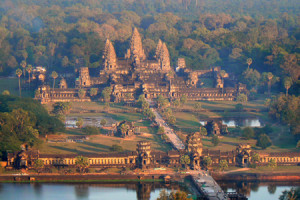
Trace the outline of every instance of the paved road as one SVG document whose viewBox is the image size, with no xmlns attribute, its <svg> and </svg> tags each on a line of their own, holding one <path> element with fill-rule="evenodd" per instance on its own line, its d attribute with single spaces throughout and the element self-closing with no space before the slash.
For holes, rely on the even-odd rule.
<svg viewBox="0 0 300 200">
<path fill-rule="evenodd" d="M 181 149 L 185 149 L 185 146 L 178 136 L 175 133 L 172 128 L 171 129 L 162 117 L 155 108 L 151 108 L 152 112 L 154 113 L 156 118 L 155 119 L 156 123 L 160 126 L 164 127 L 165 133 L 166 135 L 172 143 L 175 148 L 179 150 Z"/>
<path fill-rule="evenodd" d="M 198 172 L 198 176 L 197 174 L 193 174 L 192 176 L 195 184 L 196 184 L 198 189 L 207 199 L 212 200 L 228 200 L 228 198 L 227 196 L 221 188 L 216 182 L 207 172 L 201 170 L 199 171 Z"/>
</svg>

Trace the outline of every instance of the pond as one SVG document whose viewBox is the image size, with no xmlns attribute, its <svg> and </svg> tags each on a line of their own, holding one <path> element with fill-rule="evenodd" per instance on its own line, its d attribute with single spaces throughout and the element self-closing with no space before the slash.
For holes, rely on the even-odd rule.
<svg viewBox="0 0 300 200">
<path fill-rule="evenodd" d="M 110 125 L 116 122 L 116 121 L 111 118 L 105 117 L 81 117 L 83 120 L 83 127 L 88 126 L 90 126 L 101 127 L 100 123 L 102 119 L 105 119 L 107 123 L 106 124 L 106 125 Z M 76 123 L 79 117 L 66 117 L 65 123 L 65 127 L 68 128 L 79 128 L 76 125 Z"/>
<path fill-rule="evenodd" d="M 172 188 L 176 189 L 180 187 L 176 185 L 172 185 L 172 187 L 167 187 L 162 184 L 148 184 L 138 183 L 134 184 L 130 183 L 97 184 L 77 183 L 71 184 L 73 183 L 64 184 L 66 183 L 0 183 L 0 199 L 11 200 L 21 199 L 24 200 L 53 200 L 57 199 L 72 200 L 103 200 L 116 199 L 127 200 L 144 199 L 155 200 L 159 196 L 159 192 L 164 189 L 170 192 Z"/>
<path fill-rule="evenodd" d="M 260 127 L 264 126 L 263 121 L 257 118 L 236 118 L 234 119 L 215 119 L 217 120 L 221 120 L 223 124 L 233 128 L 238 126 L 243 127 Z M 208 122 L 204 120 L 201 120 L 199 121 L 201 125 L 204 125 Z"/>
<path fill-rule="evenodd" d="M 170 192 L 170 191 L 179 189 L 183 190 L 185 189 L 176 184 L 167 185 L 155 182 L 156 183 L 0 183 L 0 199 L 11 200 L 19 199 L 26 200 L 41 200 L 39 199 L 48 200 L 58 199 L 73 200 L 107 200 L 111 199 L 132 200 L 154 200 L 159 196 L 159 192 L 164 189 Z M 223 190 L 229 192 L 236 191 L 246 195 L 251 200 L 277 200 L 284 190 L 288 190 L 295 186 L 300 186 L 300 182 L 265 182 L 261 183 L 257 182 L 242 182 L 238 181 L 224 182 L 219 182 L 219 183 Z"/>
<path fill-rule="evenodd" d="M 237 192 L 246 196 L 247 196 L 248 200 L 278 200 L 283 191 L 288 190 L 289 190 L 293 187 L 295 187 L 300 186 L 300 182 L 254 182 L 232 181 L 228 181 L 224 182 L 220 181 L 219 184 L 222 188 L 224 191 L 231 192 Z"/>
</svg>

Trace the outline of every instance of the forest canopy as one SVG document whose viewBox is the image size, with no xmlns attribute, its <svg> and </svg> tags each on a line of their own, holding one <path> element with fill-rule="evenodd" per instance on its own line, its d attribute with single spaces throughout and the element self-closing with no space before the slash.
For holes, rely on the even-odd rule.
<svg viewBox="0 0 300 200">
<path fill-rule="evenodd" d="M 3 152 L 7 150 L 16 151 L 20 149 L 20 145 L 25 143 L 30 146 L 36 145 L 40 142 L 39 137 L 40 135 L 43 136 L 50 133 L 54 133 L 58 131 L 62 131 L 64 128 L 64 124 L 56 118 L 49 115 L 47 111 L 40 103 L 35 101 L 36 100 L 14 97 L 6 95 L 0 95 L 0 152 Z"/>
<path fill-rule="evenodd" d="M 299 4 L 296 0 L 292 0 L 287 3 L 278 0 L 264 1 L 256 0 L 250 1 L 228 0 L 223 1 L 209 0 L 123 0 L 85 1 L 63 0 L 56 1 L 14 0 L 4 0 L 0 5 L 0 75 L 9 75 L 18 68 L 23 60 L 34 66 L 44 66 L 50 71 L 54 70 L 61 72 L 71 71 L 83 65 L 93 68 L 100 67 L 102 60 L 102 53 L 105 39 L 109 38 L 113 41 L 118 56 L 123 57 L 125 53 L 133 27 L 137 27 L 142 34 L 144 48 L 149 57 L 153 58 L 156 42 L 160 39 L 166 42 L 170 52 L 172 62 L 174 66 L 179 56 L 185 58 L 188 67 L 195 69 L 205 69 L 218 65 L 222 66 L 226 71 L 234 73 L 240 76 L 247 67 L 246 58 L 252 58 L 251 67 L 259 72 L 272 72 L 278 77 L 291 76 L 296 83 L 300 75 L 299 64 L 299 38 L 300 34 L 299 13 Z"/>
</svg>

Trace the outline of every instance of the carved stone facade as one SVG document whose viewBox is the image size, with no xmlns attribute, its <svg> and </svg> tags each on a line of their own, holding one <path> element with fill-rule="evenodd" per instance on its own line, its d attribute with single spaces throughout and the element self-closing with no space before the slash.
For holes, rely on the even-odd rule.
<svg viewBox="0 0 300 200">
<path fill-rule="evenodd" d="M 226 160 L 230 166 L 234 166 L 247 167 L 252 161 L 252 155 L 256 152 L 253 152 L 250 145 L 245 144 L 239 145 L 234 151 L 226 151 L 202 149 L 202 145 L 199 133 L 194 133 L 187 138 L 188 146 L 185 151 L 176 151 L 174 150 L 166 152 L 152 150 L 151 147 L 150 142 L 142 141 L 137 144 L 137 150 L 130 152 L 115 152 L 107 153 L 87 154 L 83 155 L 89 158 L 90 167 L 101 167 L 105 168 L 110 167 L 150 168 L 157 167 L 181 167 L 180 157 L 186 154 L 190 156 L 191 162 L 191 167 L 194 169 L 198 169 L 202 167 L 201 161 L 202 161 L 204 157 L 210 157 L 212 161 L 212 165 L 218 165 L 221 160 Z M 73 154 L 42 154 L 37 151 L 28 150 L 24 150 L 18 153 L 7 153 L 7 161 L 6 168 L 33 168 L 34 162 L 38 159 L 43 161 L 46 169 L 56 166 L 75 167 L 76 157 L 79 155 Z M 279 165 L 299 165 L 300 161 L 300 152 L 286 152 L 282 153 L 258 153 L 260 158 L 258 165 L 267 165 L 272 159 Z"/>
<path fill-rule="evenodd" d="M 141 37 L 136 27 L 130 40 L 130 46 L 126 53 L 125 58 L 117 58 L 115 50 L 111 41 L 107 39 L 105 45 L 103 56 L 103 61 L 97 72 L 89 72 L 89 70 L 96 70 L 85 67 L 81 67 L 78 71 L 77 77 L 75 81 L 76 89 L 79 88 L 87 89 L 92 88 L 98 88 L 99 98 L 103 88 L 109 86 L 113 89 L 111 95 L 113 102 L 129 101 L 133 101 L 137 99 L 139 95 L 143 94 L 146 98 L 153 99 L 160 95 L 170 99 L 179 98 L 184 95 L 190 100 L 205 100 L 209 101 L 226 100 L 233 101 L 238 93 L 245 91 L 246 88 L 241 84 L 235 87 L 225 87 L 220 76 L 221 67 L 215 67 L 208 70 L 194 70 L 187 69 L 184 58 L 178 58 L 177 66 L 181 70 L 177 73 L 171 68 L 169 51 L 166 44 L 159 40 L 157 45 L 155 55 L 153 59 L 147 59 L 143 49 Z M 70 91 L 67 87 L 62 86 L 58 89 L 48 90 L 50 93 L 44 95 L 37 95 L 36 98 L 44 103 L 51 101 L 55 101 L 66 100 Z M 203 83 L 205 79 L 211 79 L 215 87 L 205 87 Z M 90 97 L 87 92 L 87 96 L 79 101 L 90 101 Z M 73 101 L 76 96 L 76 90 L 73 95 L 70 96 L 69 101 Z M 40 93 L 43 93 L 39 87 Z M 227 73 L 224 78 L 228 77 Z M 62 85 L 67 86 L 67 84 Z"/>
</svg>

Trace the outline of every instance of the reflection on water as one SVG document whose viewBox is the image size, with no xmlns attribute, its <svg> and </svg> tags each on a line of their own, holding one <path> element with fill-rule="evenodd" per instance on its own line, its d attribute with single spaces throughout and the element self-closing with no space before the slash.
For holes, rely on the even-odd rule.
<svg viewBox="0 0 300 200">
<path fill-rule="evenodd" d="M 133 200 L 155 200 L 159 196 L 159 192 L 163 189 L 165 189 L 170 192 L 170 191 L 180 189 L 179 185 L 174 184 L 170 185 L 166 185 L 159 183 L 124 183 L 102 184 L 71 184 L 49 183 L 0 183 L 0 188 L 3 188 L 0 191 L 0 199 L 7 200 L 13 199 L 32 200 L 52 200 L 56 199 L 69 200 L 82 200 L 101 199 L 105 200 L 110 199 Z"/>
<path fill-rule="evenodd" d="M 228 126 L 229 127 L 238 127 L 236 126 L 245 127 L 262 127 L 263 125 L 263 124 L 260 119 L 255 118 L 251 119 L 247 119 L 249 118 L 245 119 L 222 119 L 222 124 L 224 124 Z M 202 126 L 206 125 L 207 121 L 201 120 L 199 122 Z"/>
<path fill-rule="evenodd" d="M 106 124 L 106 125 L 110 125 L 116 121 L 111 118 L 105 117 L 100 116 L 102 117 L 82 117 L 83 123 L 83 127 L 88 126 L 90 126 L 101 127 L 100 123 L 102 119 L 105 119 L 107 123 Z M 65 127 L 68 128 L 77 128 L 76 124 L 79 117 L 66 117 L 65 123 Z"/>
<path fill-rule="evenodd" d="M 0 183 L 0 200 L 13 200 L 17 199 L 28 200 L 53 200 L 57 199 L 68 200 L 92 200 L 97 199 L 106 200 L 110 199 L 133 200 L 155 200 L 159 195 L 159 193 L 163 188 L 170 192 L 171 190 L 184 189 L 175 184 L 167 185 L 155 182 L 156 183 L 114 183 L 88 184 L 84 183 L 76 184 L 50 183 Z M 284 190 L 289 190 L 294 186 L 300 186 L 300 182 L 253 182 L 231 181 L 232 182 L 217 181 L 224 191 L 231 192 L 235 191 L 244 194 L 251 200 L 277 200 Z"/>
<path fill-rule="evenodd" d="M 262 125 L 261 121 L 258 119 L 236 119 L 232 120 L 222 120 L 222 123 L 228 126 L 229 127 L 234 127 L 238 126 L 245 127 L 261 127 Z"/>
<path fill-rule="evenodd" d="M 238 181 L 224 182 L 220 181 L 222 182 L 218 182 L 224 191 L 231 192 L 237 192 L 243 194 L 247 196 L 249 200 L 260 200 L 258 199 L 267 200 L 277 200 L 282 193 L 283 191 L 288 190 L 295 186 L 300 186 L 300 182 L 292 182 L 294 183 L 288 182 L 246 182 Z"/>
</svg>

